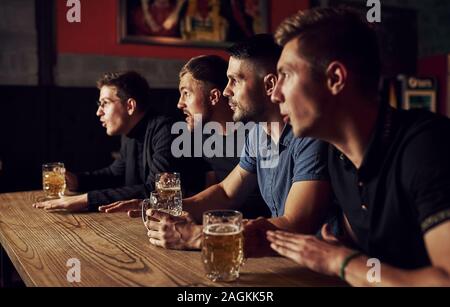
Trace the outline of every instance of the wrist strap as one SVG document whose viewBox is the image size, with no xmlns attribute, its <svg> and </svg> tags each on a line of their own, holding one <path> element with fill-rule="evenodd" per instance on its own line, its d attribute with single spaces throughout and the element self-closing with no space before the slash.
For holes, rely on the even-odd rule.
<svg viewBox="0 0 450 307">
<path fill-rule="evenodd" d="M 350 262 L 350 261 L 359 256 L 363 254 L 362 253 L 358 251 L 356 251 L 346 257 L 343 261 L 340 268 L 340 272 L 339 276 L 344 282 L 345 280 L 345 270 L 348 265 Z"/>
</svg>

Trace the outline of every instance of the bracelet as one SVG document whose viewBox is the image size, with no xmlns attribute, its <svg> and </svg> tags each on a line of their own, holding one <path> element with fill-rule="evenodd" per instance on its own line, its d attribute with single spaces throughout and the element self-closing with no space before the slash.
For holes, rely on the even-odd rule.
<svg viewBox="0 0 450 307">
<path fill-rule="evenodd" d="M 359 256 L 363 254 L 362 253 L 358 251 L 356 251 L 346 257 L 343 261 L 341 265 L 340 270 L 339 276 L 343 281 L 347 281 L 345 279 L 345 269 L 348 265 L 350 262 L 350 261 Z"/>
</svg>

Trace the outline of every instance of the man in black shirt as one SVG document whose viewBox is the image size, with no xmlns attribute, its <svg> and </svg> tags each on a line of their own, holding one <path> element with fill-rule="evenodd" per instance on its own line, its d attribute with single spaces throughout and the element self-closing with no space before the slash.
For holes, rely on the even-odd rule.
<svg viewBox="0 0 450 307">
<path fill-rule="evenodd" d="M 274 250 L 313 270 L 326 274 L 339 276 L 353 285 L 450 285 L 450 120 L 425 112 L 395 110 L 378 102 L 378 84 L 380 73 L 380 63 L 376 36 L 372 29 L 354 12 L 344 9 L 319 8 L 298 13 L 284 22 L 276 34 L 279 42 L 285 48 L 278 64 L 279 80 L 272 96 L 273 101 L 280 104 L 281 112 L 291 123 L 296 136 L 310 136 L 330 142 L 329 171 L 334 194 L 344 213 L 342 220 L 346 233 L 341 239 L 330 234 L 328 224 L 322 228 L 323 240 L 314 237 L 280 232 L 267 232 Z"/>
<path fill-rule="evenodd" d="M 108 167 L 96 171 L 79 174 L 66 173 L 67 188 L 73 191 L 91 191 L 85 194 L 33 204 L 34 207 L 49 210 L 81 211 L 85 210 L 98 211 L 98 207 L 122 200 L 133 198 L 145 198 L 154 187 L 154 179 L 156 174 L 162 172 L 175 171 L 175 161 L 171 153 L 171 127 L 172 123 L 168 118 L 156 115 L 155 111 L 150 106 L 150 89 L 146 80 L 136 72 L 127 72 L 123 73 L 107 73 L 96 83 L 100 91 L 99 105 L 97 115 L 109 136 L 122 135 L 122 142 L 119 158 Z"/>
</svg>

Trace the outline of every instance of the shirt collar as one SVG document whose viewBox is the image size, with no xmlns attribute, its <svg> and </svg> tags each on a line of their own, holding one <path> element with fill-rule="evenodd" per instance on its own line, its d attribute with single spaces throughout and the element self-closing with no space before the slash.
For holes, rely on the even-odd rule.
<svg viewBox="0 0 450 307">
<path fill-rule="evenodd" d="M 292 129 L 292 126 L 288 124 L 286 124 L 283 129 L 280 137 L 279 144 L 284 146 L 287 147 L 289 146 L 291 142 L 294 137 Z"/>
<path fill-rule="evenodd" d="M 380 168 L 385 155 L 393 136 L 395 109 L 389 106 L 381 105 L 380 110 L 375 127 L 364 155 L 362 165 L 357 171 L 356 169 L 351 161 L 341 152 L 335 148 L 335 153 L 344 164 L 344 166 L 347 170 L 351 170 L 357 173 L 361 180 L 369 180 Z"/>
<path fill-rule="evenodd" d="M 358 170 L 360 177 L 369 179 L 380 169 L 382 161 L 383 161 L 391 140 L 393 133 L 393 122 L 394 110 L 392 107 L 383 105 L 380 110 L 376 125 L 362 162 L 360 169 Z"/>
<path fill-rule="evenodd" d="M 147 128 L 149 117 L 150 119 L 150 114 L 148 111 L 143 117 L 132 129 L 127 135 L 127 137 L 132 139 L 143 140 L 145 136 Z"/>
</svg>

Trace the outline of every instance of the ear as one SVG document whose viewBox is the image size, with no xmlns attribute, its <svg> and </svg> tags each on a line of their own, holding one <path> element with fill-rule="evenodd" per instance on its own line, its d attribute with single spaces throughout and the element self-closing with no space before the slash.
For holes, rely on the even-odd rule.
<svg viewBox="0 0 450 307">
<path fill-rule="evenodd" d="M 272 96 L 272 92 L 273 93 L 277 83 L 277 76 L 274 74 L 269 74 L 265 76 L 264 80 L 264 84 L 266 95 L 271 96 Z"/>
<path fill-rule="evenodd" d="M 348 76 L 348 72 L 346 66 L 340 62 L 336 61 L 330 63 L 328 67 L 326 72 L 327 86 L 332 95 L 336 95 L 342 92 L 345 87 L 347 83 Z"/>
<path fill-rule="evenodd" d="M 222 92 L 219 89 L 215 88 L 210 91 L 209 100 L 211 104 L 211 105 L 215 106 L 220 100 L 222 96 Z"/>
<path fill-rule="evenodd" d="M 127 112 L 129 116 L 130 116 L 136 113 L 137 111 L 137 103 L 135 99 L 131 98 L 129 98 L 126 103 Z"/>
</svg>

